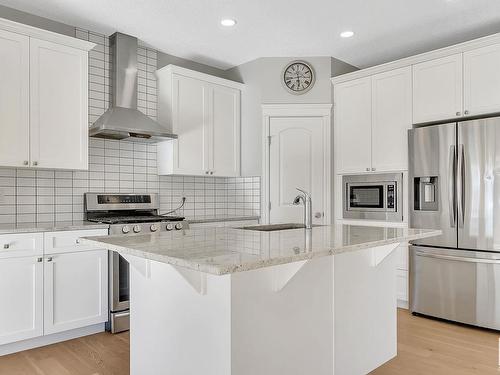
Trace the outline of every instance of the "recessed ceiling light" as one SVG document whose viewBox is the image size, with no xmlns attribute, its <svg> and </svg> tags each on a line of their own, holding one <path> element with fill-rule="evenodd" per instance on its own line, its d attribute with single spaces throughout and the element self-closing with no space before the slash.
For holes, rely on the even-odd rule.
<svg viewBox="0 0 500 375">
<path fill-rule="evenodd" d="M 349 38 L 353 36 L 354 34 L 354 32 L 352 31 L 344 31 L 340 33 L 340 36 L 343 38 Z"/>
<path fill-rule="evenodd" d="M 231 27 L 236 25 L 236 20 L 232 19 L 222 19 L 220 23 L 222 24 L 220 25 L 227 27 Z"/>
</svg>

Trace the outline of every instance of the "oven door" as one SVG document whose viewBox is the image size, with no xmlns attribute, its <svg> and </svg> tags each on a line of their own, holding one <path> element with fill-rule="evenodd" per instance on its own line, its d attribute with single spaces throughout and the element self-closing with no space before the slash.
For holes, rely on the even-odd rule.
<svg viewBox="0 0 500 375">
<path fill-rule="evenodd" d="M 129 309 L 129 264 L 125 259 L 116 252 L 110 251 L 109 254 L 109 273 L 110 283 L 109 287 L 110 297 L 110 308 L 111 312 L 117 312 L 127 310 Z"/>
</svg>

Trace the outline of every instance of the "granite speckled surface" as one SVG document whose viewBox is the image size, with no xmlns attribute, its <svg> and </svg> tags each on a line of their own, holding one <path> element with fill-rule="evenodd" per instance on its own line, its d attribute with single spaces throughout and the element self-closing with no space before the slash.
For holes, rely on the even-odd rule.
<svg viewBox="0 0 500 375">
<path fill-rule="evenodd" d="M 109 224 L 95 223 L 87 221 L 63 221 L 61 222 L 47 222 L 29 223 L 7 224 L 0 224 L 0 234 L 29 233 L 40 232 L 63 231 L 77 230 L 96 229 L 109 229 Z"/>
<path fill-rule="evenodd" d="M 223 275 L 320 257 L 327 256 L 395 243 L 404 242 L 438 235 L 442 232 L 437 230 L 374 227 L 347 225 L 316 226 L 312 230 L 298 229 L 268 232 L 238 229 L 225 227 L 221 228 L 200 228 L 143 235 L 90 237 L 81 239 L 82 241 L 126 255 L 131 255 L 216 275 Z"/>
</svg>

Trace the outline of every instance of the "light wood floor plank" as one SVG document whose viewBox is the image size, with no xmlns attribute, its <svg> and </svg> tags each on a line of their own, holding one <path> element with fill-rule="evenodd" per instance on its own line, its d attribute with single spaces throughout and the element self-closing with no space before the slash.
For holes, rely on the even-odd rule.
<svg viewBox="0 0 500 375">
<path fill-rule="evenodd" d="M 420 317 L 414 317 L 406 310 L 398 310 L 398 356 L 372 373 L 374 375 L 500 375 L 498 364 L 498 341 L 500 336 L 498 332 L 483 330 Z M 115 334 L 101 333 L 98 334 L 6 356 L 0 358 L 0 375 L 129 375 L 129 333 Z"/>
</svg>

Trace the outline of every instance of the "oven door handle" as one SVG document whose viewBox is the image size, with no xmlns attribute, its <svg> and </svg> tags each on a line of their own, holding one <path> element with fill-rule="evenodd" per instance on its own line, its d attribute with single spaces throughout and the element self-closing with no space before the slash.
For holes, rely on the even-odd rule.
<svg viewBox="0 0 500 375">
<path fill-rule="evenodd" d="M 498 264 L 500 264 L 500 259 L 475 258 L 471 257 L 465 257 L 449 255 L 435 254 L 418 251 L 416 253 L 417 256 L 438 259 L 456 261 L 472 263 Z"/>
</svg>

